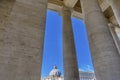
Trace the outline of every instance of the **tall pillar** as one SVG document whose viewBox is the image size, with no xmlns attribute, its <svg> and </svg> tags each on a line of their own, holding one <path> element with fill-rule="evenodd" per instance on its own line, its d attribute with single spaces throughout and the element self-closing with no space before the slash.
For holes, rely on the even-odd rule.
<svg viewBox="0 0 120 80">
<path fill-rule="evenodd" d="M 99 0 L 81 0 L 83 12 L 84 14 L 84 20 L 86 24 L 87 28 L 87 29 L 89 40 L 91 50 L 92 58 L 95 70 L 95 75 L 96 73 L 97 80 L 119 80 L 120 78 L 120 56 L 114 43 L 114 41 L 110 32 L 109 29 L 107 22 L 99 6 L 98 1 Z"/>
<path fill-rule="evenodd" d="M 115 31 L 115 26 L 111 24 L 109 24 L 109 28 L 113 38 L 116 46 L 118 50 L 118 51 L 120 55 L 120 42 L 118 38 L 117 33 Z"/>
<path fill-rule="evenodd" d="M 43 45 L 44 34 L 45 26 L 46 13 L 47 5 L 47 0 L 4 0 L 0 1 L 0 5 L 4 5 L 3 6 L 6 8 L 3 8 L 0 6 L 0 14 L 3 14 L 3 13 L 4 9 L 7 13 L 6 13 L 3 15 L 1 15 L 0 16 L 5 16 L 2 18 L 6 19 L 2 21 L 0 17 L 0 21 L 1 21 L 5 22 L 1 24 L 0 29 L 0 80 L 40 80 L 40 75 L 42 61 Z M 4 1 L 6 1 L 7 4 L 5 4 Z M 1 2 L 2 2 L 4 3 L 2 4 Z M 7 17 L 7 19 L 5 18 L 5 17 Z M 13 3 L 14 1 L 14 5 Z"/>
<path fill-rule="evenodd" d="M 120 0 L 107 0 L 107 1 L 111 6 L 116 18 L 119 25 L 120 27 Z"/>
<path fill-rule="evenodd" d="M 63 52 L 64 50 L 63 55 L 64 61 L 63 59 L 64 63 L 64 80 L 79 80 L 78 65 L 77 64 L 76 53 L 75 49 L 74 40 L 73 32 L 71 20 L 71 10 L 69 8 L 65 7 L 64 7 L 62 12 L 63 20 Z"/>
</svg>

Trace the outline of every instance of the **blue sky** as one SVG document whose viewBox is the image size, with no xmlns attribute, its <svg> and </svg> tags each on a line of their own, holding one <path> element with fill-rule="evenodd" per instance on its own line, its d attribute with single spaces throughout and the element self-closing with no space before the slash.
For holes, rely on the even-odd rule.
<svg viewBox="0 0 120 80">
<path fill-rule="evenodd" d="M 42 76 L 44 77 L 49 75 L 49 73 L 55 64 L 58 67 L 62 73 L 63 74 L 64 74 L 63 67 L 63 56 L 61 55 L 63 55 L 62 51 L 63 53 L 62 44 L 62 17 L 56 12 L 55 12 L 48 10 L 47 13 L 46 26 L 44 44 L 44 52 L 42 68 Z M 78 63 L 79 69 L 83 70 L 88 71 L 88 70 L 93 71 L 93 66 L 91 60 L 89 47 L 88 42 L 87 35 L 84 23 L 82 20 L 75 18 L 72 17 L 72 22 L 74 34 L 76 50 L 77 54 Z"/>
</svg>

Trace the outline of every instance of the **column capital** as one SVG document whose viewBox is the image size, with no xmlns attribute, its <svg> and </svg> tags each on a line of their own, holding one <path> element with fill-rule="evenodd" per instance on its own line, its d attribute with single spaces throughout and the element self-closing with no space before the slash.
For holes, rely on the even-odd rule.
<svg viewBox="0 0 120 80">
<path fill-rule="evenodd" d="M 63 0 L 64 4 L 69 7 L 72 8 L 74 7 L 78 0 Z"/>
<path fill-rule="evenodd" d="M 71 15 L 73 11 L 73 9 L 68 7 L 64 5 L 63 7 L 62 5 L 62 8 L 60 12 L 60 15 L 64 15 L 62 14 L 66 15 L 64 14 Z"/>
</svg>

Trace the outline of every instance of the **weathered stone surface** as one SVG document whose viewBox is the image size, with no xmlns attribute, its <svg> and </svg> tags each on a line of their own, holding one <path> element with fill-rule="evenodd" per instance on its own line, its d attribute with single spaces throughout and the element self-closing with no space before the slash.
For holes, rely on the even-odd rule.
<svg viewBox="0 0 120 80">
<path fill-rule="evenodd" d="M 106 21 L 100 8 L 98 4 L 98 1 L 96 0 L 81 0 L 84 16 L 85 24 L 86 22 L 87 29 L 89 40 L 91 50 L 92 58 L 94 66 L 97 79 L 98 80 L 119 80 L 120 78 L 120 56 L 114 43 L 114 41 L 111 34 L 110 33 L 107 22 Z"/>
<path fill-rule="evenodd" d="M 0 1 L 0 17 L 3 17 L 1 18 L 0 19 L 1 23 L 0 30 L 0 80 L 40 80 L 41 63 L 42 59 L 43 47 L 43 43 L 45 27 L 47 3 L 47 0 L 15 0 L 17 1 L 11 0 L 4 0 Z"/>
<path fill-rule="evenodd" d="M 71 11 L 66 7 L 64 7 L 62 12 L 63 20 L 63 55 L 64 61 L 63 59 L 64 63 L 64 80 L 79 80 L 78 65 L 77 64 L 76 53 L 75 49 L 74 40 L 73 32 L 71 20 Z"/>
<path fill-rule="evenodd" d="M 43 43 L 45 26 L 46 12 L 47 4 L 47 0 L 0 0 L 0 80 L 39 80 L 40 78 L 41 65 L 42 57 Z M 93 61 L 97 78 L 97 80 L 119 80 L 120 78 L 120 56 L 117 51 L 117 49 L 115 46 L 114 41 L 110 32 L 106 21 L 99 6 L 100 5 L 103 7 L 105 4 L 102 5 L 103 2 L 100 0 L 81 0 L 83 4 L 82 7 L 83 9 L 83 13 L 85 13 L 85 22 L 87 26 L 88 33 L 91 49 Z M 71 13 L 69 9 L 65 9 L 64 11 L 63 9 L 63 22 L 64 50 L 64 60 L 65 76 L 65 80 L 79 80 L 78 73 L 77 61 L 76 58 L 74 41 L 71 21 L 70 19 Z M 111 6 L 117 19 L 118 23 L 116 23 L 116 22 L 115 18 L 112 18 L 113 15 L 109 16 L 112 12 L 110 8 L 108 11 L 108 17 L 107 17 L 112 23 L 117 24 L 120 24 L 120 4 L 119 0 L 109 0 L 109 3 Z M 76 2 L 72 4 L 67 0 L 68 7 L 74 8 L 73 11 L 72 15 L 82 18 L 81 11 L 81 7 L 78 2 Z M 55 0 L 57 1 L 53 0 L 50 3 L 55 5 L 60 8 L 56 8 L 56 7 L 51 10 L 53 10 L 60 11 L 55 9 L 61 9 L 64 4 L 63 1 Z M 102 11 L 105 11 L 109 8 L 107 7 Z M 99 5 L 97 1 L 99 1 Z"/>
<path fill-rule="evenodd" d="M 113 24 L 109 24 L 109 28 L 113 38 L 116 46 L 119 53 L 120 55 L 120 43 L 119 39 L 115 30 L 115 26 Z"/>
<path fill-rule="evenodd" d="M 106 0 L 111 6 L 115 16 L 117 21 L 120 27 L 120 0 Z"/>
</svg>

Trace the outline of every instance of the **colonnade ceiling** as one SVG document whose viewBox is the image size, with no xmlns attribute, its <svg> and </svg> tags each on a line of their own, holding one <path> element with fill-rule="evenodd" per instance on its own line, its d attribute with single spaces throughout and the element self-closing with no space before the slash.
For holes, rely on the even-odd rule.
<svg viewBox="0 0 120 80">
<path fill-rule="evenodd" d="M 68 2 L 68 4 L 72 4 L 73 3 L 74 5 L 75 6 L 71 5 L 73 6 L 73 11 L 72 16 L 83 19 L 81 7 L 80 2 L 80 0 L 48 0 L 48 9 L 56 11 L 60 13 L 63 6 L 66 1 L 66 5 Z M 117 25 L 117 23 L 112 10 L 108 3 L 107 4 L 106 0 L 98 0 L 98 1 L 103 12 L 105 16 L 108 20 L 108 22 L 110 22 L 116 25 Z M 72 1 L 77 1 L 75 3 Z"/>
</svg>

